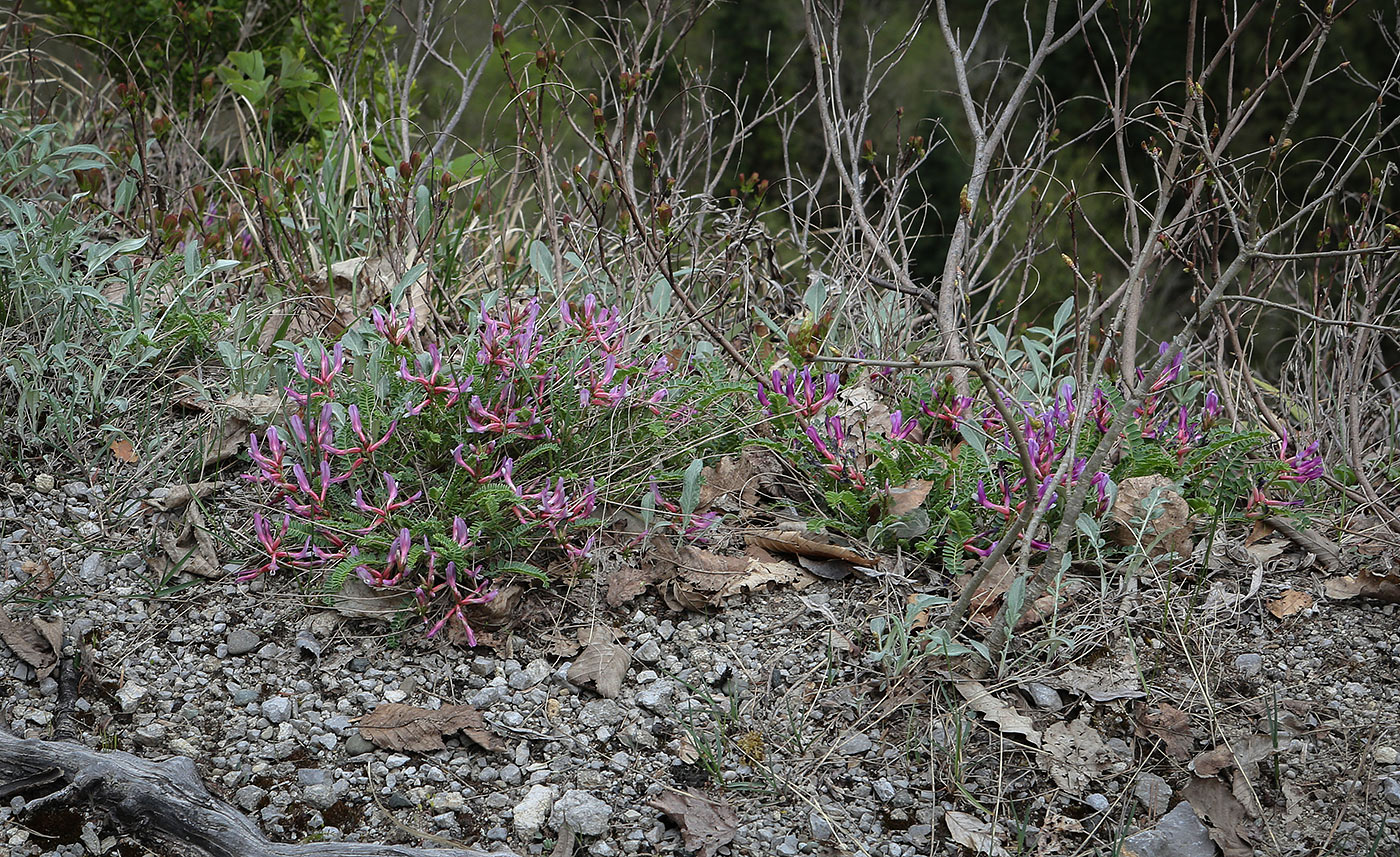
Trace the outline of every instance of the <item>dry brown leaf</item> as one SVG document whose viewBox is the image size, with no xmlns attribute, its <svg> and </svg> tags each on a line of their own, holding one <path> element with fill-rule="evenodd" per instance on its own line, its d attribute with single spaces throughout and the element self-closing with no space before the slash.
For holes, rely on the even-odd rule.
<svg viewBox="0 0 1400 857">
<path fill-rule="evenodd" d="M 1190 508 L 1177 491 L 1172 480 L 1157 473 L 1145 476 L 1128 478 L 1121 482 L 1109 517 L 1113 523 L 1110 535 L 1113 542 L 1120 545 L 1133 545 L 1139 542 L 1149 556 L 1158 556 L 1172 552 L 1184 557 L 1191 554 Z M 1155 494 L 1155 502 L 1149 503 Z"/>
<path fill-rule="evenodd" d="M 626 648 L 602 637 L 587 645 L 572 664 L 568 673 L 568 681 L 576 686 L 590 687 L 603 697 L 615 698 L 619 693 L 630 662 L 630 651 Z"/>
<path fill-rule="evenodd" d="M 164 533 L 159 539 L 165 556 L 153 556 L 150 561 L 165 575 L 183 572 L 207 579 L 216 579 L 224 574 L 220 565 L 214 539 L 210 534 L 198 503 L 188 503 L 178 531 Z"/>
<path fill-rule="evenodd" d="M 1366 569 L 1362 569 L 1358 574 L 1334 577 L 1324 582 L 1324 592 L 1331 600 L 1346 600 L 1357 597 L 1363 597 L 1391 603 L 1400 603 L 1400 576 L 1391 575 Z"/>
<path fill-rule="evenodd" d="M 1271 736 L 1255 735 L 1231 744 L 1222 743 L 1209 750 L 1197 755 L 1188 766 L 1191 771 L 1201 777 L 1213 777 L 1230 768 L 1237 768 L 1251 777 L 1257 764 L 1273 752 L 1273 742 Z"/>
<path fill-rule="evenodd" d="M 1135 731 L 1139 738 L 1155 738 L 1161 741 L 1168 757 L 1183 762 L 1190 756 L 1195 744 L 1195 737 L 1191 728 L 1188 715 L 1180 709 L 1166 703 L 1157 703 L 1157 711 L 1150 711 L 1143 705 L 1138 706 Z"/>
<path fill-rule="evenodd" d="M 739 823 L 737 815 L 728 803 L 702 793 L 667 790 L 650 801 L 650 805 L 668 816 L 681 831 L 685 849 L 695 853 L 697 857 L 713 857 L 719 848 L 728 844 L 735 838 Z"/>
<path fill-rule="evenodd" d="M 114 456 L 120 461 L 127 463 L 134 463 L 138 462 L 140 457 L 131 441 L 127 439 L 119 439 L 112 442 L 110 449 Z"/>
<path fill-rule="evenodd" d="M 1090 660 L 1072 662 L 1061 667 L 1051 681 L 1047 683 L 1085 695 L 1098 703 L 1122 699 L 1138 698 L 1145 695 L 1141 687 L 1141 672 L 1132 651 L 1121 641 L 1112 649 Z"/>
<path fill-rule="evenodd" d="M 839 560 L 822 560 L 804 556 L 797 556 L 798 564 L 804 569 L 821 579 L 831 581 L 842 581 L 854 574 L 854 567 L 851 563 Z"/>
<path fill-rule="evenodd" d="M 1082 797 L 1091 783 L 1095 783 L 1106 777 L 1116 776 L 1126 770 L 1131 760 L 1126 755 L 1126 745 L 1121 753 L 1110 747 L 1092 726 L 1086 716 L 1070 722 L 1057 722 L 1046 728 L 1043 738 L 1043 749 L 1049 754 L 1048 765 L 1051 776 L 1059 786 L 1075 797 Z"/>
<path fill-rule="evenodd" d="M 732 579 L 716 594 L 719 599 L 751 592 L 771 585 L 794 585 L 799 589 L 803 588 L 815 579 L 813 575 L 794 564 L 783 561 L 767 563 L 749 559 L 745 571 L 741 576 Z"/>
<path fill-rule="evenodd" d="M 700 753 L 693 739 L 689 733 L 683 733 L 678 741 L 678 745 L 675 754 L 677 759 L 684 764 L 694 764 L 700 757 Z"/>
<path fill-rule="evenodd" d="M 1023 736 L 1032 746 L 1040 747 L 1042 739 L 1041 734 L 1030 719 L 1019 713 L 1015 708 L 991 695 L 981 683 L 972 681 L 957 681 L 954 686 L 967 702 L 970 707 L 997 725 L 1002 733 Z"/>
<path fill-rule="evenodd" d="M 961 846 L 980 854 L 986 854 L 992 857 L 1009 857 L 1008 852 L 995 840 L 995 829 L 991 823 L 982 820 L 978 817 L 964 812 L 950 810 L 945 813 L 944 820 L 952 839 Z"/>
<path fill-rule="evenodd" d="M 769 450 L 756 448 L 724 456 L 714 466 L 706 466 L 702 471 L 702 480 L 697 509 L 702 510 L 714 508 L 747 516 L 751 514 L 759 500 L 759 490 L 763 481 L 763 476 L 777 473 L 781 465 Z"/>
<path fill-rule="evenodd" d="M 359 727 L 362 736 L 379 747 L 392 750 L 426 753 L 446 749 L 443 737 L 460 732 L 484 749 L 494 752 L 502 752 L 506 745 L 501 738 L 488 730 L 480 712 L 470 705 L 446 705 L 438 709 L 428 709 L 397 703 L 383 703 L 361 719 Z"/>
<path fill-rule="evenodd" d="M 356 576 L 347 576 L 340 591 L 332 597 L 332 608 L 338 613 L 345 616 L 388 621 L 403 609 L 403 593 L 369 586 Z"/>
<path fill-rule="evenodd" d="M 895 517 L 902 516 L 920 508 L 936 483 L 932 481 L 915 479 L 901 486 L 889 488 L 889 501 L 888 515 Z"/>
<path fill-rule="evenodd" d="M 61 619 L 48 620 L 33 613 L 24 620 L 14 621 L 4 607 L 0 605 L 0 637 L 20 659 L 35 669 L 38 678 L 42 679 L 50 676 L 56 668 L 62 649 L 62 635 L 63 623 Z"/>
<path fill-rule="evenodd" d="M 207 481 L 171 486 L 165 496 L 158 499 L 148 499 L 144 502 L 149 506 L 159 511 L 171 511 L 185 505 L 194 499 L 202 499 L 209 496 L 222 487 L 224 483 L 215 481 Z"/>
<path fill-rule="evenodd" d="M 1064 853 L 1077 853 L 1086 831 L 1082 824 L 1077 820 L 1059 813 L 1052 809 L 1047 809 L 1037 837 L 1036 854 L 1042 857 L 1050 857 Z"/>
<path fill-rule="evenodd" d="M 1252 857 L 1256 852 L 1250 841 L 1246 809 L 1235 797 L 1227 786 L 1217 778 L 1207 778 L 1193 777 L 1191 781 L 1182 791 L 1182 796 L 1207 824 L 1211 839 L 1220 847 L 1224 857 Z"/>
<path fill-rule="evenodd" d="M 1070 605 L 1089 588 L 1085 582 L 1077 578 L 1071 578 L 1063 583 L 1059 588 L 1035 599 L 1015 626 L 1017 631 L 1021 631 L 1034 626 L 1055 615 L 1062 606 Z"/>
<path fill-rule="evenodd" d="M 771 530 L 746 537 L 748 542 L 772 551 L 809 557 L 819 559 L 842 560 L 864 567 L 875 567 L 877 560 L 845 547 L 822 541 L 813 536 L 780 530 Z"/>
<path fill-rule="evenodd" d="M 1245 549 L 1255 562 L 1262 565 L 1282 555 L 1287 549 L 1289 543 L 1284 540 L 1274 540 L 1266 542 L 1258 542 L 1248 545 Z"/>
<path fill-rule="evenodd" d="M 1244 544 L 1247 548 L 1267 537 L 1276 531 L 1265 519 L 1258 519 L 1254 523 L 1250 533 L 1246 538 Z"/>
<path fill-rule="evenodd" d="M 985 628 L 990 626 L 994 619 L 1003 596 L 1010 588 L 1016 577 L 1015 569 L 1003 558 L 995 563 L 972 596 L 969 606 L 969 617 L 971 621 Z"/>
<path fill-rule="evenodd" d="M 1314 599 L 1311 594 L 1296 590 L 1288 589 L 1279 598 L 1271 601 L 1266 604 L 1268 611 L 1277 618 L 1282 619 L 1296 614 L 1314 605 Z"/>
<path fill-rule="evenodd" d="M 655 564 L 644 564 L 640 567 L 626 564 L 613 569 L 607 576 L 605 602 L 611 607 L 617 607 L 630 602 L 644 593 L 649 586 L 667 580 L 674 574 L 674 570 L 659 573 Z"/>
<path fill-rule="evenodd" d="M 47 595 L 52 592 L 56 579 L 51 565 L 45 558 L 38 561 L 22 561 L 21 566 L 22 573 L 28 580 L 30 591 L 35 594 Z"/>
</svg>

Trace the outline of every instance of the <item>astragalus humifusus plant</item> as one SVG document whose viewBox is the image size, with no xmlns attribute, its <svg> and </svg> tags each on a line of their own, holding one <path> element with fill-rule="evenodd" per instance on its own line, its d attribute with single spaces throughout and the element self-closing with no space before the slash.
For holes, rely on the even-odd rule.
<svg viewBox="0 0 1400 857">
<path fill-rule="evenodd" d="M 903 368 L 950 374 L 953 397 L 981 391 L 1014 402 L 1021 394 L 995 381 L 1009 352 L 992 346 L 994 332 L 1018 330 L 1035 318 L 1033 295 L 1051 285 L 1070 295 L 1068 357 L 1049 389 L 1067 380 L 1072 418 L 1067 450 L 1047 472 L 1036 463 L 1033 426 L 1006 426 L 1019 460 L 1023 502 L 995 501 L 1012 509 L 966 592 L 971 592 L 1002 556 L 1014 556 L 1026 608 L 1060 572 L 1080 514 L 1096 495 L 1095 482 L 1078 474 L 1102 472 L 1124 453 L 1125 435 L 1161 391 L 1160 380 L 1188 354 L 1230 425 L 1268 427 L 1290 468 L 1317 456 L 1347 459 L 1347 475 L 1335 478 L 1311 463 L 1301 467 L 1397 523 L 1385 508 L 1365 450 L 1394 442 L 1394 420 L 1376 419 L 1395 398 L 1384 356 L 1397 354 L 1394 290 L 1380 285 L 1396 265 L 1393 183 L 1399 79 L 1393 66 L 1363 71 L 1332 38 L 1339 23 L 1363 28 L 1356 9 L 1333 3 L 1300 4 L 1284 14 L 1268 3 L 1245 3 L 1223 11 L 1197 3 L 1167 9 L 1143 4 L 1049 3 L 1025 18 L 1022 36 L 989 46 L 990 3 L 981 14 L 938 0 L 884 56 L 868 49 L 851 60 L 841 5 L 808 1 L 803 8 L 828 161 L 808 172 L 834 183 L 843 224 L 827 257 L 849 281 L 876 284 L 847 301 L 901 307 L 880 317 L 916 317 L 935 332 L 901 331 L 909 355 L 882 353 Z M 872 92 L 849 96 L 851 78 L 878 87 L 882 69 L 903 61 L 924 26 L 937 26 L 957 115 L 908 138 L 889 139 L 888 129 L 912 121 L 907 115 L 871 116 Z M 935 283 L 914 277 L 915 249 L 937 204 L 920 191 L 909 165 L 938 146 L 957 146 L 968 169 L 952 223 L 943 223 L 946 251 Z M 1145 90 L 1139 80 L 1161 80 L 1162 69 L 1143 67 L 1147 34 L 1164 14 L 1186 33 L 1171 83 Z M 1360 108 L 1320 136 L 1300 137 L 1300 119 L 1329 110 L 1328 95 L 1341 87 L 1365 91 Z M 1045 72 L 1049 59 L 1073 50 L 1080 73 L 1070 89 L 1055 87 Z M 1100 392 L 1113 387 L 1119 400 L 1100 431 L 1085 432 Z M 1016 617 L 1001 616 L 985 642 L 996 665 Z M 1098 105 L 1094 121 L 1060 130 L 1083 98 Z M 1083 146 L 1097 153 L 1089 170 L 1071 171 Z M 1160 349 L 1140 345 L 1148 329 L 1170 336 Z M 946 621 L 955 636 L 963 619 L 960 603 Z M 1281 386 L 1262 382 L 1285 365 Z"/>
</svg>

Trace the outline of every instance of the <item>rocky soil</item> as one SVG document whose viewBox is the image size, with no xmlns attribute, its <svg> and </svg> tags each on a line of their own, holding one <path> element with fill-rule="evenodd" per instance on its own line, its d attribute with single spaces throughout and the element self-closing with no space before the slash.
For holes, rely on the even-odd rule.
<svg viewBox="0 0 1400 857">
<path fill-rule="evenodd" d="M 1050 625 L 1029 631 L 1001 681 L 959 682 L 928 661 L 894 678 L 870 630 L 871 618 L 903 613 L 908 592 L 946 593 L 946 585 L 892 562 L 888 574 L 762 592 L 731 600 L 714 613 L 674 612 L 651 593 L 613 610 L 590 579 L 525 596 L 516 624 L 492 636 L 494 647 L 469 650 L 338 613 L 293 580 L 207 580 L 164 568 L 156 542 L 179 517 L 83 483 L 41 478 L 0 492 L 0 601 L 17 624 L 34 613 L 59 618 L 92 658 L 77 706 L 85 743 L 157 759 L 177 754 L 193 759 L 212 792 L 247 812 L 274 841 L 345 840 L 469 846 L 526 854 L 905 855 L 1105 853 L 1116 845 L 1137 854 L 1395 854 L 1400 846 L 1400 632 L 1394 606 L 1324 598 L 1321 571 L 1291 545 L 1264 559 L 1262 585 L 1250 596 L 1250 574 L 1225 562 L 1201 577 L 1184 568 L 1145 569 L 1131 586 L 1112 572 L 1084 576 L 1086 592 Z M 13 855 L 146 854 L 127 833 L 83 812 L 24 811 L 41 790 L 16 794 L 0 810 L 0 850 Z M 493 752 L 458 731 L 434 752 L 404 752 L 377 746 L 359 731 L 360 719 L 386 703 L 418 707 L 475 706 L 496 739 Z M 0 645 L 0 723 L 21 736 L 52 738 L 58 684 Z M 626 652 L 625 674 L 615 698 L 569 682 L 583 644 L 605 634 Z M 245 507 L 232 489 L 203 505 L 227 573 L 247 557 Z M 1269 608 L 1291 589 L 1316 602 L 1277 618 Z"/>
</svg>

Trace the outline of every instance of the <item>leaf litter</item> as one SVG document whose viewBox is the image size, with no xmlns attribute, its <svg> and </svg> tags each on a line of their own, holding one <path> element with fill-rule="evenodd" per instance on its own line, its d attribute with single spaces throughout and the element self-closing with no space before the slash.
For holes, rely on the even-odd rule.
<svg viewBox="0 0 1400 857">
<path fill-rule="evenodd" d="M 445 705 L 438 709 L 429 709 L 398 703 L 383 703 L 360 720 L 359 731 L 364 738 L 379 747 L 396 751 L 426 753 L 448 749 L 443 737 L 460 733 L 484 749 L 494 752 L 503 752 L 506 746 L 504 741 L 488 729 L 480 712 L 471 705 Z"/>
</svg>

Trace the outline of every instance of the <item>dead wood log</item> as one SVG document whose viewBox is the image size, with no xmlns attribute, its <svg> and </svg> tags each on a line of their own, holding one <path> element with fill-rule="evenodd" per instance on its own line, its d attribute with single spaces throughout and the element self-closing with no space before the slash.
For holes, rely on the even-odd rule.
<svg viewBox="0 0 1400 857">
<path fill-rule="evenodd" d="M 511 852 L 456 848 L 427 848 L 347 842 L 288 844 L 270 842 L 247 816 L 207 791 L 192 760 L 179 756 L 156 762 L 121 751 L 98 751 L 74 742 L 18 738 L 0 727 L 0 799 L 39 787 L 58 786 L 56 790 L 27 802 L 26 812 L 58 804 L 104 812 L 120 831 L 164 845 L 171 853 L 204 857 L 518 857 Z"/>
</svg>

